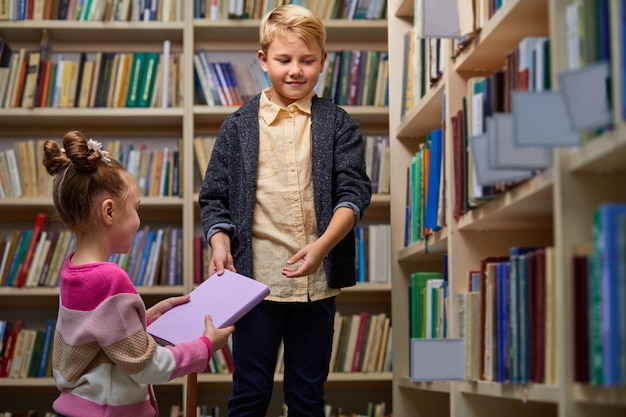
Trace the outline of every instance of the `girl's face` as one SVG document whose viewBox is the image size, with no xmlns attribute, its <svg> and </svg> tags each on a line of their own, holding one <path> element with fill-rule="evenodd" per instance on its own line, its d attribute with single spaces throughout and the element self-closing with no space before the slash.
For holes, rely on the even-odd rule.
<svg viewBox="0 0 626 417">
<path fill-rule="evenodd" d="M 128 192 L 124 200 L 121 201 L 121 206 L 116 206 L 115 210 L 113 240 L 115 247 L 113 253 L 128 253 L 131 249 L 134 236 L 140 226 L 139 209 L 140 201 L 138 195 L 138 189 L 135 180 L 129 174 L 125 177 L 128 184 Z"/>
<path fill-rule="evenodd" d="M 259 50 L 258 55 L 262 68 L 268 74 L 273 90 L 271 99 L 275 104 L 284 107 L 306 96 L 313 90 L 324 67 L 324 63 L 327 55 L 320 47 L 310 47 L 301 39 L 295 36 L 288 36 L 284 38 L 280 37 L 273 40 L 267 51 Z"/>
</svg>

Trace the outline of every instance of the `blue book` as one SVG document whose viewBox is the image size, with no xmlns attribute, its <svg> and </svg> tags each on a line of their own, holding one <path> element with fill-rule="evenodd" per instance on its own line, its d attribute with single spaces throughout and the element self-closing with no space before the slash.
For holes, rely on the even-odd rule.
<svg viewBox="0 0 626 417">
<path fill-rule="evenodd" d="M 439 129 L 431 131 L 430 146 L 430 154 L 427 191 L 427 196 L 425 208 L 424 222 L 424 226 L 433 230 L 439 229 L 438 218 L 439 200 L 443 154 L 443 131 Z"/>
<path fill-rule="evenodd" d="M 133 238 L 133 242 L 130 254 L 130 259 L 127 266 L 126 271 L 131 279 L 132 280 L 137 263 L 137 259 L 139 255 L 139 251 L 141 250 L 141 244 L 144 233 L 146 233 L 146 229 L 144 228 L 138 230 Z"/>
<path fill-rule="evenodd" d="M 496 277 L 497 283 L 497 313 L 496 317 L 497 323 L 497 353 L 496 380 L 499 382 L 506 382 L 509 376 L 507 370 L 508 366 L 509 346 L 509 300 L 508 296 L 509 276 L 509 262 L 499 262 L 497 268 L 497 273 Z"/>
<path fill-rule="evenodd" d="M 527 313 L 527 305 L 521 306 L 522 299 L 527 300 L 527 297 L 521 298 L 522 284 L 526 289 L 526 281 L 521 280 L 522 263 L 527 259 L 521 255 L 526 255 L 539 247 L 532 247 L 516 246 L 510 248 L 509 253 L 510 256 L 509 269 L 510 282 L 508 287 L 509 305 L 509 316 L 508 318 L 510 331 L 508 336 L 510 353 L 508 357 L 509 381 L 515 383 L 521 382 L 521 366 L 522 344 L 523 339 L 521 334 L 522 326 L 527 326 L 527 321 L 522 323 L 522 313 Z"/>
<path fill-rule="evenodd" d="M 366 252 L 365 243 L 365 226 L 359 224 L 356 228 L 355 233 L 356 231 L 357 257 L 357 282 L 366 282 L 367 278 L 366 273 L 366 265 L 365 261 L 366 257 L 365 250 Z"/>
<path fill-rule="evenodd" d="M 148 265 L 148 260 L 149 262 L 152 245 L 155 238 L 155 232 L 151 231 L 148 231 L 145 243 L 143 247 L 143 251 L 140 259 L 136 277 L 135 282 L 134 281 L 135 286 L 139 286 L 143 285 L 144 279 Z"/>
<path fill-rule="evenodd" d="M 174 196 L 180 196 L 180 151 L 177 149 L 173 151 L 173 157 L 172 180 L 171 178 L 172 183 L 171 190 L 172 190 L 171 195 Z"/>
<path fill-rule="evenodd" d="M 55 330 L 55 326 L 56 322 L 55 319 L 47 319 L 46 325 L 42 349 L 37 370 L 36 377 L 46 377 L 48 366 L 52 345 L 53 338 Z"/>
<path fill-rule="evenodd" d="M 626 216 L 626 204 L 616 204 L 603 204 L 596 209 L 599 213 L 599 224 L 594 237 L 594 257 L 599 255 L 600 281 L 601 330 L 603 353 L 604 385 L 611 386 L 623 384 L 626 376 L 621 375 L 621 352 L 626 346 L 621 346 L 620 337 L 621 321 L 626 319 L 620 316 L 620 297 L 619 262 L 620 252 L 625 248 L 620 248 L 619 239 L 620 230 L 619 225 L 620 218 Z"/>
<path fill-rule="evenodd" d="M 528 254 L 519 255 L 518 270 L 519 283 L 518 288 L 518 330 L 515 341 L 518 345 L 517 368 L 517 383 L 528 383 L 530 379 L 530 343 L 528 285 Z"/>
</svg>

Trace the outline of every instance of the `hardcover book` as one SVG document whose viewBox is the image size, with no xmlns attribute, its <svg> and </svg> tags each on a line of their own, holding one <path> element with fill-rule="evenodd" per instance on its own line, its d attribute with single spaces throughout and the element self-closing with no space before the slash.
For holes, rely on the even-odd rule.
<svg viewBox="0 0 626 417">
<path fill-rule="evenodd" d="M 175 345 L 179 343 L 192 340 L 203 335 L 205 326 L 204 318 L 207 314 L 211 315 L 215 328 L 222 328 L 233 324 L 245 314 L 264 299 L 270 292 L 269 288 L 264 284 L 253 279 L 225 269 L 223 276 L 214 274 L 192 291 L 189 302 L 177 306 L 168 311 L 148 326 L 147 331 L 162 345 Z"/>
</svg>

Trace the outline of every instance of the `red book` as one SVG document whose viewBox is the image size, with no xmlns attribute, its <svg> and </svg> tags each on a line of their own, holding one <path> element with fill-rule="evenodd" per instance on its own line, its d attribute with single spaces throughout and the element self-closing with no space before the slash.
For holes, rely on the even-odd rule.
<svg viewBox="0 0 626 417">
<path fill-rule="evenodd" d="M 33 230 L 32 236 L 23 261 L 18 270 L 16 277 L 14 281 L 17 287 L 23 287 L 26 277 L 28 273 L 34 252 L 36 246 L 40 235 L 45 223 L 46 217 L 45 213 L 38 213 Z"/>
<path fill-rule="evenodd" d="M 230 373 L 233 373 L 234 369 L 234 365 L 232 357 L 229 349 L 228 344 L 222 347 L 221 350 L 223 354 L 226 364 Z"/>
<path fill-rule="evenodd" d="M 194 284 L 199 284 L 202 282 L 203 270 L 202 271 L 203 266 L 203 262 L 202 255 L 203 257 L 202 248 L 202 241 L 203 237 L 198 235 L 194 237 L 193 245 L 194 253 L 194 269 L 193 280 Z"/>
<path fill-rule="evenodd" d="M 535 341 L 535 350 L 533 354 L 535 358 L 534 362 L 535 370 L 534 374 L 536 383 L 545 383 L 545 369 L 546 315 L 546 294 L 545 290 L 546 272 L 546 256 L 544 247 L 535 251 L 536 255 L 536 272 L 534 291 L 535 304 L 536 308 Z"/>
<path fill-rule="evenodd" d="M 366 339 L 366 335 L 369 321 L 369 314 L 366 312 L 361 312 L 360 316 L 360 320 L 356 343 L 354 356 L 351 370 L 354 372 L 359 372 L 361 369 L 361 357 L 364 352 L 364 343 Z"/>
<path fill-rule="evenodd" d="M 21 330 L 22 325 L 22 321 L 18 319 L 15 323 L 12 329 L 8 332 L 8 336 L 6 340 L 2 362 L 0 370 L 0 377 L 8 377 L 15 349 L 16 340 L 18 335 Z"/>
</svg>

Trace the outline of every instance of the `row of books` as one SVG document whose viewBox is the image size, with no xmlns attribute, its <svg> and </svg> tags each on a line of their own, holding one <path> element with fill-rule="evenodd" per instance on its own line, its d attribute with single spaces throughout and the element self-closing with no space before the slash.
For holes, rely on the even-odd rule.
<svg viewBox="0 0 626 417">
<path fill-rule="evenodd" d="M 104 147 L 112 158 L 117 159 L 136 180 L 138 187 L 139 196 L 152 197 L 182 196 L 181 156 L 180 149 L 182 145 L 182 140 L 177 140 L 177 146 L 171 148 L 167 146 L 160 149 L 148 149 L 146 142 L 135 143 L 129 140 L 125 143 L 121 139 L 107 141 Z"/>
<path fill-rule="evenodd" d="M 535 175 L 552 164 L 552 149 L 547 143 L 542 147 L 532 146 L 522 143 L 521 137 L 513 127 L 515 118 L 527 107 L 518 102 L 514 112 L 513 100 L 517 98 L 517 92 L 538 92 L 550 90 L 548 39 L 541 37 L 528 37 L 521 41 L 516 49 L 507 54 L 505 70 L 483 77 L 475 77 L 468 80 L 468 89 L 461 108 L 450 115 L 454 166 L 453 173 L 455 195 L 453 199 L 453 216 L 459 217 L 470 209 L 490 200 L 496 195 Z"/>
<path fill-rule="evenodd" d="M 32 229 L 18 230 L 0 235 L 0 286 L 9 287 L 58 287 L 59 272 L 65 259 L 75 249 L 75 235 L 68 230 L 58 230 L 51 227 L 45 214 L 39 213 Z M 172 285 L 182 285 L 182 227 L 163 227 L 154 229 L 144 225 L 134 236 L 131 251 L 125 254 L 112 254 L 110 261 L 116 263 L 127 272 L 132 282 L 137 286 Z"/>
<path fill-rule="evenodd" d="M 196 101 L 200 105 L 223 106 L 239 106 L 260 92 L 267 84 L 264 78 L 263 72 L 257 60 L 253 60 L 249 63 L 215 62 L 210 61 L 206 50 L 198 50 L 194 55 L 194 65 Z"/>
<path fill-rule="evenodd" d="M 440 38 L 427 38 L 419 37 L 417 28 L 413 27 L 405 33 L 403 40 L 404 44 L 403 53 L 403 60 L 404 64 L 403 68 L 402 89 L 403 94 L 400 113 L 401 120 L 425 94 L 441 78 L 444 71 L 446 62 L 445 55 L 446 51 L 444 41 Z"/>
<path fill-rule="evenodd" d="M 605 386 L 626 386 L 626 203 L 612 203 L 599 206 L 594 211 L 592 226 L 592 242 L 578 244 L 573 251 L 572 267 L 573 279 L 572 283 L 574 324 L 574 378 L 576 382 Z"/>
<path fill-rule="evenodd" d="M 0 0 L 0 20 L 60 20 L 83 21 L 178 21 L 182 20 L 184 2 L 179 0 L 46 0 Z"/>
<path fill-rule="evenodd" d="M 390 154 L 389 137 L 380 135 L 364 135 L 365 147 L 365 158 L 367 174 L 371 181 L 372 185 L 372 193 L 383 194 L 389 194 L 390 188 Z"/>
<path fill-rule="evenodd" d="M 386 51 L 366 50 L 344 50 L 340 51 L 329 51 L 323 72 L 320 76 L 316 90 L 318 96 L 330 98 L 339 105 L 362 106 L 378 106 L 383 107 L 388 106 L 388 55 Z"/>
<path fill-rule="evenodd" d="M 110 261 L 116 263 L 128 273 L 129 277 L 135 286 L 182 285 L 182 271 L 183 267 L 182 254 L 182 228 L 176 227 L 162 227 L 154 229 L 149 226 L 144 226 L 134 235 L 131 251 L 125 254 L 115 254 L 111 256 Z"/>
<path fill-rule="evenodd" d="M 356 260 L 357 282 L 370 282 L 375 283 L 390 282 L 391 260 L 391 253 L 390 249 L 391 245 L 391 229 L 390 224 L 360 224 L 355 227 L 356 243 Z"/>
<path fill-rule="evenodd" d="M 52 51 L 50 45 L 42 46 L 40 50 L 30 51 L 23 47 L 13 51 L 6 42 L 0 39 L 0 106 L 7 108 L 29 108 L 38 107 L 61 108 L 124 107 L 182 107 L 182 75 L 181 54 L 170 52 L 170 42 L 165 40 L 162 51 L 141 51 L 124 53 L 106 52 L 63 52 Z"/>
<path fill-rule="evenodd" d="M 333 344 L 330 362 L 330 372 L 391 372 L 392 337 L 391 318 L 385 313 L 371 313 L 364 311 L 359 313 L 343 315 L 338 312 L 335 314 Z"/>
<path fill-rule="evenodd" d="M 0 320 L 0 378 L 23 378 L 52 377 L 51 360 L 52 345 L 56 321 L 52 318 L 46 321 L 45 329 L 41 330 L 26 328 L 22 320 L 19 319 L 15 321 Z"/>
<path fill-rule="evenodd" d="M 149 197 L 182 196 L 182 178 L 180 174 L 180 162 L 181 156 L 178 148 L 148 149 L 145 143 L 136 144 L 131 141 L 123 145 L 121 140 L 113 140 L 106 142 L 104 148 L 108 150 L 111 157 L 118 160 L 137 181 L 139 195 Z M 0 198 L 11 197 L 34 197 L 39 196 L 50 197 L 52 193 L 52 178 L 48 173 L 43 165 L 32 162 L 42 160 L 43 146 L 45 139 L 15 140 L 12 148 L 0 151 Z M 177 146 L 182 146 L 179 139 Z"/>
<path fill-rule="evenodd" d="M 330 98 L 339 105 L 364 106 L 388 106 L 388 66 L 387 53 L 383 51 L 345 50 L 329 52 L 322 72 L 315 87 L 318 96 Z M 262 69 L 257 59 L 250 54 L 250 61 L 213 61 L 206 50 L 198 49 L 194 55 L 195 102 L 200 105 L 223 106 L 238 106 L 248 101 L 264 89 L 270 86 L 267 75 Z"/>
<path fill-rule="evenodd" d="M 308 8 L 323 19 L 384 19 L 386 15 L 386 0 L 265 0 L 194 0 L 194 18 L 203 18 L 212 20 L 223 19 L 260 19 L 276 7 L 285 4 L 297 4 Z"/>
<path fill-rule="evenodd" d="M 467 380 L 479 380 L 525 384 L 529 383 L 556 384 L 556 330 L 554 326 L 556 312 L 554 247 L 510 247 L 509 256 L 482 258 L 480 270 L 468 271 L 468 282 L 467 293 L 461 294 L 458 299 L 460 316 L 465 340 L 465 376 Z"/>
<path fill-rule="evenodd" d="M 29 140 L 14 140 L 13 147 L 0 151 L 0 198 L 11 197 L 19 197 L 26 196 L 30 197 L 41 196 L 52 196 L 52 178 L 41 163 L 34 162 L 43 160 L 43 144 L 46 140 L 27 139 Z"/>
<path fill-rule="evenodd" d="M 411 284 L 409 288 L 409 316 L 410 338 L 424 338 L 428 339 L 447 338 L 447 310 L 448 290 L 447 278 L 443 272 L 423 272 L 415 272 L 411 274 Z"/>
<path fill-rule="evenodd" d="M 444 179 L 444 141 L 442 129 L 434 129 L 425 139 L 412 159 L 407 170 L 407 199 L 404 238 L 405 247 L 423 239 L 428 235 L 446 225 L 445 208 L 445 195 L 446 183 Z"/>
<path fill-rule="evenodd" d="M 55 230 L 49 228 L 48 217 L 43 213 L 38 213 L 32 229 L 16 230 L 12 232 L 3 232 L 0 241 L 0 286 L 11 287 L 53 287 L 58 285 L 59 272 L 68 254 L 74 250 L 75 244 L 75 235 L 68 230 Z"/>
</svg>

